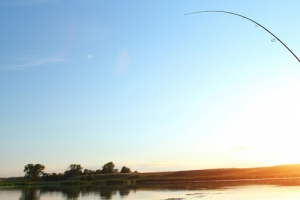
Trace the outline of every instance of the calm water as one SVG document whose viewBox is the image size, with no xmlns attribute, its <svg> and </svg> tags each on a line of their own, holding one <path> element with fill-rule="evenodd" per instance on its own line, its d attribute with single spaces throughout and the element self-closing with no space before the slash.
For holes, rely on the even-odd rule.
<svg viewBox="0 0 300 200">
<path fill-rule="evenodd" d="M 7 200 L 74 200 L 95 200 L 108 199 L 115 200 L 128 199 L 136 200 L 141 199 L 150 200 L 187 200 L 191 199 L 230 200 L 251 200 L 255 199 L 268 200 L 286 199 L 291 200 L 300 200 L 300 180 L 284 180 L 286 181 L 274 182 L 237 182 L 215 183 L 194 183 L 172 184 L 165 184 L 157 185 L 155 184 L 141 185 L 101 187 L 98 186 L 82 187 L 4 187 L 0 188 L 0 199 Z"/>
</svg>

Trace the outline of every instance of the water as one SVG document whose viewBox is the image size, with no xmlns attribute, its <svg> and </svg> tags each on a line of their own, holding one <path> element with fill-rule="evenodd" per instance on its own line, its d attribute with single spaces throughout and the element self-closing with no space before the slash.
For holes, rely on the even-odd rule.
<svg viewBox="0 0 300 200">
<path fill-rule="evenodd" d="M 65 186 L 49 186 L 43 187 L 39 186 L 23 187 L 19 186 L 11 187 L 0 187 L 0 199 L 7 200 L 97 200 L 107 199 L 116 200 L 122 200 L 126 199 L 131 200 L 136 200 L 140 199 L 149 200 L 195 200 L 199 199 L 203 200 L 207 199 L 214 200 L 241 200 L 239 199 L 248 200 L 252 199 L 261 200 L 280 200 L 284 199 L 293 200 L 300 200 L 300 180 L 286 180 L 282 181 L 273 181 L 229 182 L 192 183 L 170 184 L 153 184 L 141 185 L 119 186 Z"/>
</svg>

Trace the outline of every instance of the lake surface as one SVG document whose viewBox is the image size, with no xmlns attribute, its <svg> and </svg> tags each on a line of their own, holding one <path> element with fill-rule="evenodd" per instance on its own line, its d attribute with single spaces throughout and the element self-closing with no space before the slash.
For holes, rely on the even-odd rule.
<svg viewBox="0 0 300 200">
<path fill-rule="evenodd" d="M 300 200 L 300 180 L 282 180 L 280 181 L 261 181 L 239 182 L 210 182 L 202 183 L 158 184 L 146 184 L 140 185 L 118 186 L 52 186 L 42 187 L 36 186 L 26 187 L 22 186 L 8 187 L 0 187 L 0 199 L 7 200 L 97 200 L 105 199 L 118 200 L 130 199 L 135 200 L 141 199 L 148 200 L 187 200 L 191 199 L 230 200 L 254 200 L 280 200 L 284 199 L 293 200 Z"/>
</svg>

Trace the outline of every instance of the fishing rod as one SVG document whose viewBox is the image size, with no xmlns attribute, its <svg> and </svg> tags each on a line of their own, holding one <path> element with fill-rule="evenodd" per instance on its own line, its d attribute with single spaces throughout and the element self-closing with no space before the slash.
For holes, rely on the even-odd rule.
<svg viewBox="0 0 300 200">
<path fill-rule="evenodd" d="M 184 14 L 187 15 L 202 13 L 209 12 L 214 12 L 230 14 L 238 16 L 246 19 L 252 22 L 261 27 L 269 33 L 284 46 L 298 61 L 299 63 L 300 61 L 300 60 L 287 45 L 284 45 L 286 44 L 279 39 L 279 38 L 266 28 L 257 22 L 249 18 L 242 15 L 231 12 L 223 11 L 197 11 L 199 12 L 195 12 Z"/>
</svg>

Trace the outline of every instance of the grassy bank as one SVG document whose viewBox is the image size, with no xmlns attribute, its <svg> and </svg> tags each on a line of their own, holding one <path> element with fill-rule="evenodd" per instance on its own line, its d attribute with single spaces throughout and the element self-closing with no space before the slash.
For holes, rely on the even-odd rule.
<svg viewBox="0 0 300 200">
<path fill-rule="evenodd" d="M 104 174 L 82 175 L 74 177 L 64 180 L 57 182 L 32 182 L 22 178 L 7 179 L 0 182 L 0 186 L 9 185 L 49 185 L 53 184 L 66 185 L 131 185 L 152 182 L 162 183 L 167 182 L 187 182 L 198 181 L 235 180 L 252 179 L 285 178 L 300 177 L 300 164 L 295 165 L 286 165 L 270 167 L 244 168 L 234 168 L 214 169 L 196 170 L 182 171 L 166 172 L 144 173 L 124 173 Z M 91 180 L 87 181 L 88 176 L 92 177 Z"/>
<path fill-rule="evenodd" d="M 0 181 L 0 187 L 3 186 L 14 186 L 15 184 L 11 182 Z"/>
<path fill-rule="evenodd" d="M 102 181 L 106 182 L 113 181 L 134 181 L 135 183 L 154 182 L 170 182 L 193 181 L 209 181 L 214 180 L 251 179 L 281 178 L 300 177 L 300 164 L 296 165 L 286 165 L 270 167 L 244 168 L 231 168 L 217 169 L 195 170 L 184 171 L 166 172 L 144 173 L 133 173 L 123 174 L 119 173 L 113 174 L 99 174 L 93 175 L 93 181 Z M 79 181 L 87 176 L 82 174 L 81 176 L 73 177 L 67 180 L 72 181 Z"/>
</svg>

